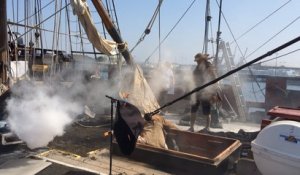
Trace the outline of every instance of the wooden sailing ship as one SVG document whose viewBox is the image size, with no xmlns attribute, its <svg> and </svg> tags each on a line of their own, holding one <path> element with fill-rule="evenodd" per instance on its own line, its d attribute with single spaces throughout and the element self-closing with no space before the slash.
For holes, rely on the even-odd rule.
<svg viewBox="0 0 300 175">
<path fill-rule="evenodd" d="M 169 130 L 167 133 L 167 139 L 176 141 L 176 148 L 171 146 L 170 149 L 162 149 L 150 146 L 149 145 L 137 144 L 136 148 L 133 154 L 128 157 L 136 160 L 146 162 L 154 166 L 176 174 L 184 174 L 188 173 L 192 174 L 196 174 L 200 172 L 206 174 L 222 174 L 239 156 L 239 148 L 241 144 L 238 140 L 204 134 L 198 133 L 192 133 L 184 131 L 174 130 Z M 134 61 L 125 43 L 112 23 L 109 16 L 99 0 L 92 0 L 93 4 L 101 17 L 104 24 L 108 32 L 112 38 L 118 45 L 118 49 L 129 66 L 134 66 Z M 7 70 L 6 63 L 7 65 L 8 51 L 4 49 L 1 52 L 1 58 L 2 62 L 1 73 L 2 83 L 8 84 Z M 45 64 L 44 59 L 40 62 L 36 62 L 33 65 L 33 59 L 29 64 L 30 71 L 44 73 L 49 71 L 49 66 Z M 57 63 L 61 61 L 70 62 L 63 56 L 62 51 L 55 50 L 57 51 L 52 50 L 56 55 L 61 56 L 61 60 L 57 59 Z M 3 42 L 0 43 L 0 49 L 7 47 L 7 31 L 3 31 L 5 36 Z M 26 56 L 27 50 L 29 54 L 35 55 L 37 49 L 23 47 Z M 6 27 L 7 24 L 1 22 L 6 21 L 6 15 L 0 14 L 5 20 L 0 20 L 0 25 Z M 118 150 L 117 143 L 114 143 L 114 153 L 120 155 Z M 41 58 L 47 50 L 42 48 L 41 53 Z M 5 1 L 1 1 L 3 9 L 6 6 Z M 7 12 L 1 9 L 1 12 L 5 13 Z"/>
</svg>

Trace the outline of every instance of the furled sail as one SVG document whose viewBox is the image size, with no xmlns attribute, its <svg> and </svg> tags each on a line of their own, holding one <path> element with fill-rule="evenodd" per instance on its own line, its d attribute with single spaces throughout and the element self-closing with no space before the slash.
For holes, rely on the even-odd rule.
<svg viewBox="0 0 300 175">
<path fill-rule="evenodd" d="M 107 55 L 115 55 L 116 53 L 117 44 L 113 41 L 107 40 L 101 37 L 96 28 L 92 19 L 89 8 L 87 4 L 86 0 L 71 0 L 71 4 L 73 9 L 73 14 L 78 16 L 79 20 L 85 31 L 87 35 L 89 40 L 97 50 Z"/>
</svg>

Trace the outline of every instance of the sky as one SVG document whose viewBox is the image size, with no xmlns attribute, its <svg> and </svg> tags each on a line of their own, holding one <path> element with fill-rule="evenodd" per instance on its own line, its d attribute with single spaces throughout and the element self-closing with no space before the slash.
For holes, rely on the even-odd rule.
<svg viewBox="0 0 300 175">
<path fill-rule="evenodd" d="M 230 48 L 235 57 L 235 62 L 241 62 L 243 54 L 246 58 L 244 61 L 248 62 L 285 43 L 299 36 L 300 34 L 300 0 L 294 0 L 223 0 L 222 7 L 223 16 L 221 19 L 221 39 L 225 42 L 231 43 Z M 161 7 L 160 18 L 160 34 L 162 41 L 182 16 L 191 4 L 194 3 L 182 19 L 161 45 L 161 56 L 160 60 L 165 61 L 182 64 L 195 64 L 193 61 L 195 54 L 203 51 L 205 12 L 206 0 L 164 0 Z M 114 0 L 120 29 L 123 40 L 127 42 L 130 50 L 135 45 L 146 28 L 158 4 L 158 0 Z M 158 47 L 159 41 L 159 27 L 157 18 L 152 28 L 151 32 L 135 49 L 132 53 L 135 60 L 139 62 L 144 62 L 148 57 L 150 62 L 157 63 L 159 59 L 158 51 L 151 53 Z M 300 48 L 300 42 L 293 45 L 263 60 L 281 57 L 262 63 L 265 65 L 276 66 L 300 67 L 300 51 L 299 51 L 280 57 L 281 56 Z M 209 30 L 209 37 L 215 42 L 218 25 L 218 16 L 219 9 L 216 0 L 210 1 L 210 9 L 212 18 Z M 12 2 L 16 10 L 16 0 L 7 1 L 8 17 L 11 20 L 16 17 L 16 11 L 13 14 Z M 44 18 L 52 14 L 55 10 L 53 3 L 43 11 Z M 100 21 L 98 14 L 94 11 L 93 4 L 88 0 L 88 1 L 95 23 Z M 209 43 L 208 52 L 212 57 L 216 51 L 216 44 Z M 240 36 L 272 13 L 273 14 L 240 38 Z M 43 24 L 45 28 L 53 28 L 53 20 Z M 76 26 L 73 21 L 77 18 L 71 14 L 71 28 L 75 30 Z M 62 22 L 61 31 L 67 33 L 66 22 Z M 61 46 L 66 45 L 67 38 L 61 35 L 62 41 Z M 42 0 L 42 6 L 46 5 L 50 0 Z M 51 46 L 51 37 L 47 36 L 48 45 Z M 80 47 L 78 44 L 79 40 L 75 38 L 76 46 L 76 50 Z M 103 28 L 97 23 L 97 27 L 101 33 Z M 20 7 L 19 13 L 24 15 L 24 10 Z M 89 45 L 87 40 L 84 47 Z M 62 13 L 62 20 L 66 16 Z M 235 37 L 238 42 L 233 42 Z"/>
<path fill-rule="evenodd" d="M 300 16 L 300 12 L 298 8 L 300 5 L 300 1 L 295 0 L 291 1 L 285 0 L 247 0 L 223 0 L 222 6 L 222 10 L 225 17 L 235 38 L 237 38 L 253 26 L 283 5 L 287 4 L 243 37 L 237 40 L 241 52 L 251 56 L 246 59 L 249 61 L 286 42 L 300 35 L 300 18 L 285 30 L 280 33 L 272 40 L 252 54 L 254 51 L 279 32 L 291 22 Z M 173 59 L 175 62 L 193 64 L 193 57 L 198 52 L 202 52 L 204 36 L 205 6 L 207 1 L 201 0 L 196 0 L 194 4 L 166 41 L 162 45 L 162 59 Z M 148 1 L 130 0 L 126 1 L 120 0 L 116 1 L 120 25 L 123 38 L 126 39 L 130 46 L 135 44 L 150 19 L 158 1 Z M 191 0 L 164 0 L 161 9 L 161 35 L 163 39 L 166 35 L 193 1 Z M 133 55 L 141 59 L 146 59 L 158 44 L 158 25 L 156 24 L 153 28 L 152 32 L 145 40 L 135 51 Z M 300 52 L 295 53 L 277 60 L 277 66 L 281 64 L 288 66 L 293 66 L 300 65 Z M 211 0 L 212 34 L 215 41 L 216 35 L 218 19 L 218 6 L 216 2 Z M 221 20 L 221 38 L 226 42 L 231 42 L 234 40 L 223 18 Z M 232 52 L 236 54 L 236 60 L 240 59 L 241 55 L 236 44 L 232 43 L 231 48 Z M 278 52 L 278 55 L 284 54 L 292 50 L 300 49 L 300 43 L 298 43 L 288 49 Z M 276 60 L 268 63 L 270 65 L 276 65 Z M 157 59 L 158 53 L 152 59 Z M 212 51 L 208 52 L 212 55 Z"/>
</svg>

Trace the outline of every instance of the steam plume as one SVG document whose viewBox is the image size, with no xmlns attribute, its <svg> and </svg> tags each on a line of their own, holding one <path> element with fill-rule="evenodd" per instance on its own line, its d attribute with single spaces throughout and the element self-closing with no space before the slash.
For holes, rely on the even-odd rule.
<svg viewBox="0 0 300 175">
<path fill-rule="evenodd" d="M 12 97 L 7 101 L 8 121 L 10 127 L 13 132 L 17 134 L 19 138 L 26 142 L 28 147 L 32 149 L 34 148 L 46 146 L 55 136 L 61 136 L 64 132 L 64 127 L 72 122 L 75 116 L 82 112 L 82 106 L 78 103 L 70 100 L 69 96 L 61 96 L 62 93 L 57 93 L 57 89 L 53 89 L 48 86 L 42 85 L 35 85 L 28 82 L 23 82 L 13 87 L 12 92 Z"/>
</svg>

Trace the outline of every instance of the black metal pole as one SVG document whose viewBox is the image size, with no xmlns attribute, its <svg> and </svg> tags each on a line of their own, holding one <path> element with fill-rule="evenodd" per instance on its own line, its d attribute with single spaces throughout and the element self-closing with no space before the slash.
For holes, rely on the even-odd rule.
<svg viewBox="0 0 300 175">
<path fill-rule="evenodd" d="M 110 136 L 110 162 L 109 175 L 112 175 L 112 155 L 113 147 L 112 149 L 113 134 L 113 106 L 116 101 L 117 103 L 117 99 L 114 98 L 107 95 L 104 96 L 108 98 L 111 100 L 111 121 Z"/>
<path fill-rule="evenodd" d="M 112 147 L 113 135 L 112 131 L 113 133 L 113 106 L 114 102 L 112 98 L 111 101 L 111 121 L 110 136 L 110 162 L 109 175 L 112 175 Z"/>
</svg>

